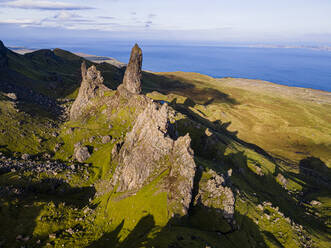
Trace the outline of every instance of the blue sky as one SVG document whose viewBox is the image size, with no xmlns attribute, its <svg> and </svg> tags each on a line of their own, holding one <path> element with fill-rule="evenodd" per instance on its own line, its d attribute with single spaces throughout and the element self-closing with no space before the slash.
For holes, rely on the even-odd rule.
<svg viewBox="0 0 331 248">
<path fill-rule="evenodd" d="M 88 0 L 0 0 L 0 39 L 11 41 L 37 40 L 45 42 L 49 39 L 73 40 L 78 39 L 157 40 L 170 41 L 188 41 L 242 43 L 264 43 L 331 44 L 331 0 L 193 0 L 96 0 L 92 1 Z"/>
</svg>

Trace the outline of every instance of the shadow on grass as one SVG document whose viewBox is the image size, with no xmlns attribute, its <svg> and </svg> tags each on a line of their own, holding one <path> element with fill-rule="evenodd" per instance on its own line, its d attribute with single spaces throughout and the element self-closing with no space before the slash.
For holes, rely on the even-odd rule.
<svg viewBox="0 0 331 248">
<path fill-rule="evenodd" d="M 18 176 L 12 173 L 0 175 L 0 232 L 0 241 L 3 242 L 4 247 L 21 247 L 23 244 L 29 247 L 35 247 L 37 240 L 41 240 L 40 245 L 45 245 L 48 240 L 48 236 L 37 236 L 33 234 L 37 225 L 37 218 L 45 207 L 50 203 L 55 205 L 55 207 L 61 204 L 72 208 L 81 209 L 89 203 L 89 199 L 94 197 L 95 191 L 94 187 L 72 187 L 61 179 L 49 178 L 42 179 L 37 182 L 28 177 Z M 59 220 L 53 220 L 59 222 L 65 216 L 58 216 Z M 26 237 L 30 237 L 25 241 L 21 240 Z M 17 238 L 20 234 L 22 238 Z"/>
<path fill-rule="evenodd" d="M 218 231 L 217 224 L 225 221 L 217 209 L 199 206 L 197 206 L 192 215 L 184 216 L 175 216 L 169 220 L 167 225 L 163 227 L 159 227 L 155 225 L 154 217 L 151 215 L 147 215 L 140 220 L 135 227 L 122 242 L 119 237 L 124 225 L 124 220 L 116 227 L 114 231 L 105 234 L 98 240 L 90 244 L 88 248 L 108 247 L 121 248 L 131 248 L 142 247 L 151 248 L 155 247 L 162 248 L 167 248 L 171 247 L 176 248 L 195 247 L 199 248 L 210 247 L 230 248 L 237 247 L 267 247 L 265 241 L 266 235 L 260 231 L 257 225 L 249 218 L 236 213 L 236 219 L 238 219 L 238 224 L 236 229 L 232 229 L 226 232 Z M 270 233 L 268 233 L 268 239 L 272 240 L 276 243 L 276 238 Z M 200 222 L 197 221 L 198 217 Z"/>
<path fill-rule="evenodd" d="M 94 242 L 89 245 L 88 248 L 111 247 L 126 248 L 130 248 L 141 247 L 148 239 L 148 235 L 153 228 L 155 228 L 155 223 L 153 215 L 147 215 L 141 218 L 133 230 L 131 230 L 128 236 L 122 241 L 120 241 L 119 235 L 123 228 L 125 220 L 124 220 L 116 227 L 114 231 L 104 234 L 101 238 Z"/>
<path fill-rule="evenodd" d="M 174 108 L 189 117 L 176 122 L 177 128 L 180 136 L 189 133 L 192 140 L 191 145 L 195 155 L 196 163 L 208 168 L 212 169 L 221 174 L 230 169 L 234 170 L 234 175 L 231 180 L 234 187 L 239 189 L 243 193 L 251 196 L 252 199 L 256 199 L 255 205 L 257 205 L 263 202 L 271 202 L 273 206 L 278 206 L 281 213 L 290 218 L 297 224 L 304 226 L 308 233 L 315 235 L 318 233 L 325 237 L 330 231 L 329 227 L 323 219 L 311 214 L 308 207 L 300 203 L 301 199 L 301 195 L 291 195 L 281 184 L 276 181 L 276 177 L 281 170 L 278 164 L 279 160 L 273 157 L 257 145 L 246 142 L 238 138 L 236 132 L 229 132 L 227 129 L 231 123 L 222 123 L 219 121 L 212 122 L 195 113 L 184 104 L 177 104 L 175 100 L 169 104 Z M 301 161 L 299 165 L 300 171 L 299 175 L 293 173 L 283 172 L 285 176 L 289 176 L 294 180 L 303 180 L 303 182 L 308 183 L 304 188 L 316 190 L 322 194 L 325 190 L 330 190 L 330 170 L 319 158 L 308 158 Z M 275 165 L 275 172 L 272 174 L 259 175 L 251 170 L 248 166 L 248 159 L 242 150 L 225 155 L 226 148 L 233 146 L 237 142 L 245 148 L 254 151 L 261 156 Z M 214 163 L 200 163 L 199 160 L 214 161 Z M 262 168 L 258 161 L 253 161 L 257 167 Z M 215 166 L 215 164 L 221 164 L 222 166 Z"/>
<path fill-rule="evenodd" d="M 172 93 L 189 98 L 191 106 L 194 106 L 197 102 L 197 104 L 208 105 L 212 103 L 225 103 L 233 105 L 237 104 L 237 101 L 226 94 L 218 90 L 208 87 L 202 87 L 200 88 L 195 85 L 193 81 L 190 81 L 179 78 L 174 78 L 158 75 L 152 73 L 144 72 L 143 75 L 142 85 L 144 93 L 155 91 L 160 92 L 164 94 L 168 94 Z M 188 102 L 185 103 L 188 104 Z"/>
</svg>

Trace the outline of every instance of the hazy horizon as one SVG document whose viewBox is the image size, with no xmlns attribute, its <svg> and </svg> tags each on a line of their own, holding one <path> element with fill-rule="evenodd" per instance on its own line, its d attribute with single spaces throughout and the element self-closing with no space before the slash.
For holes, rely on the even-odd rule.
<svg viewBox="0 0 331 248">
<path fill-rule="evenodd" d="M 257 44 L 290 45 L 302 45 L 331 46 L 331 20 L 329 16 L 331 9 L 331 1 L 322 0 L 264 1 L 259 0 L 245 1 L 234 0 L 230 2 L 221 0 L 200 1 L 196 0 L 190 1 L 186 0 L 178 1 L 171 0 L 162 2 L 158 1 L 144 0 L 139 1 L 127 0 L 122 1 L 114 0 L 109 1 L 99 0 L 92 2 L 85 0 L 68 0 L 56 1 L 44 0 L 40 1 L 24 0 L 0 0 L 0 18 L 1 40 L 10 45 L 18 45 L 48 43 L 67 43 L 76 42 L 80 44 L 92 41 L 98 42 L 107 41 L 148 42 L 161 42 L 215 44 Z"/>
</svg>

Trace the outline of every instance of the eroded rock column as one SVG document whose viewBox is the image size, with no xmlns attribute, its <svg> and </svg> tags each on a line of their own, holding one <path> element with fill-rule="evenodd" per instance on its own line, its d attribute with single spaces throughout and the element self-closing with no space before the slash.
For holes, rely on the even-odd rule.
<svg viewBox="0 0 331 248">
<path fill-rule="evenodd" d="M 136 43 L 135 45 L 132 49 L 129 63 L 126 69 L 123 81 L 123 84 L 120 85 L 119 88 L 120 91 L 124 89 L 133 94 L 140 94 L 141 92 L 142 67 L 142 62 L 143 58 L 142 51 L 139 46 Z"/>
</svg>

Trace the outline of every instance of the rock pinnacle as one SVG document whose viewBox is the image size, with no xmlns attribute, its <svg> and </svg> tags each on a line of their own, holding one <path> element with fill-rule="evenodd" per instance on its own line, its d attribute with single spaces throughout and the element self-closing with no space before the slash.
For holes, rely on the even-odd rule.
<svg viewBox="0 0 331 248">
<path fill-rule="evenodd" d="M 100 96 L 102 96 L 105 91 L 109 90 L 103 83 L 104 80 L 100 73 L 93 64 L 90 68 L 86 69 L 86 65 L 85 60 L 81 66 L 82 81 L 80 89 L 77 97 L 71 108 L 70 113 L 70 119 L 75 120 L 81 116 L 85 109 L 90 103 L 93 98 Z"/>
<path fill-rule="evenodd" d="M 142 51 L 139 46 L 136 43 L 135 45 L 132 49 L 129 63 L 126 69 L 126 70 L 123 81 L 123 85 L 125 89 L 134 94 L 140 94 L 141 92 L 141 88 L 142 68 L 142 61 L 143 57 L 142 55 Z"/>
</svg>

